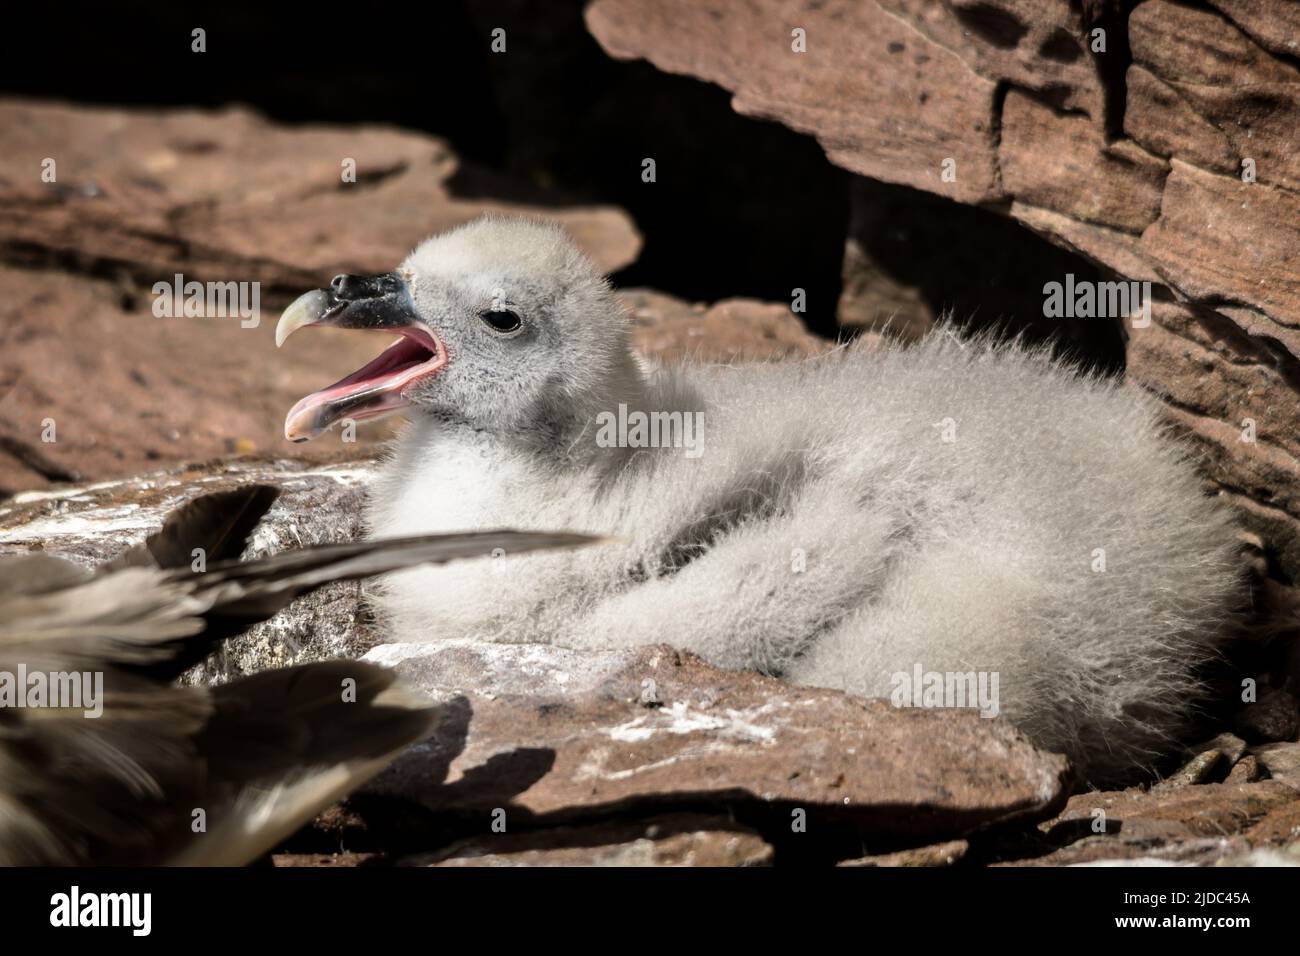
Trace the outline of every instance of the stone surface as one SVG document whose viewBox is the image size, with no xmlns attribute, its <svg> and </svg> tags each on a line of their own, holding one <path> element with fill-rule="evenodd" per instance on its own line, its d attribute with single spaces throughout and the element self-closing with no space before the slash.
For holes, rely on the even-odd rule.
<svg viewBox="0 0 1300 956">
<path fill-rule="evenodd" d="M 867 856 L 840 862 L 838 866 L 849 867 L 918 867 L 951 866 L 961 861 L 966 855 L 970 846 L 966 840 L 955 840 L 921 847 L 899 851 L 892 853 Z"/>
<path fill-rule="evenodd" d="M 1161 187 L 1167 171 L 1167 163 L 1131 144 L 1108 145 L 1100 129 L 1083 114 L 1063 114 L 1014 89 L 1008 93 L 1003 106 L 1003 133 L 998 150 L 1003 185 L 1019 202 L 1060 212 L 1080 222 L 1095 223 L 1138 234 L 1159 216 L 1161 205 Z"/>
<path fill-rule="evenodd" d="M 1213 10 L 1200 10 L 1165 0 L 1149 0 L 1136 6 L 1129 18 L 1129 38 L 1134 64 L 1130 69 L 1125 131 L 1137 141 L 1164 155 L 1174 155 L 1217 172 L 1240 173 L 1243 158 L 1253 159 L 1257 180 L 1294 189 L 1300 184 L 1300 159 L 1294 150 L 1295 118 L 1300 105 L 1300 70 L 1292 61 L 1272 55 L 1226 18 Z M 1276 3 L 1274 10 L 1288 5 Z"/>
<path fill-rule="evenodd" d="M 1300 55 L 1300 8 L 1294 4 L 1275 0 L 1209 0 L 1210 4 L 1232 20 L 1247 34 L 1270 51 L 1292 57 Z"/>
<path fill-rule="evenodd" d="M 589 29 L 609 54 L 624 59 L 641 57 L 670 72 L 687 74 L 716 83 L 734 93 L 733 107 L 741 114 L 779 120 L 794 129 L 815 135 L 833 162 L 854 172 L 890 182 L 902 182 L 968 202 L 986 202 L 1000 196 L 996 167 L 996 84 L 913 23 L 870 2 L 786 3 L 776 0 L 739 3 L 726 0 L 598 0 L 585 11 Z M 795 29 L 806 31 L 806 53 L 795 52 Z M 944 160 L 950 160 L 957 175 L 944 179 Z"/>
<path fill-rule="evenodd" d="M 1175 773 L 1160 782 L 1158 786 L 1168 789 L 1183 787 L 1208 782 L 1226 763 L 1224 756 L 1218 749 L 1209 749 L 1199 753 Z"/>
<path fill-rule="evenodd" d="M 1291 382 L 1289 372 L 1265 337 L 1246 333 L 1218 312 L 1158 300 L 1152 307 L 1152 324 L 1146 328 L 1130 328 L 1128 375 L 1175 406 L 1207 420 L 1197 437 L 1207 446 L 1218 446 L 1218 457 L 1226 457 L 1219 472 L 1211 465 L 1210 475 L 1220 474 L 1225 485 L 1233 479 L 1262 495 L 1264 488 L 1278 486 L 1271 503 L 1289 513 L 1300 514 L 1300 498 L 1287 480 L 1292 473 L 1300 477 L 1300 409 L 1289 401 Z M 1226 440 L 1213 430 L 1217 425 L 1231 428 L 1231 440 Z M 1243 432 L 1245 418 L 1254 423 L 1250 432 Z M 1244 476 L 1252 468 L 1256 473 L 1247 480 Z"/>
<path fill-rule="evenodd" d="M 1226 732 L 1219 735 L 1194 749 L 1200 752 L 1212 751 L 1220 754 L 1228 767 L 1233 767 L 1242 759 L 1246 752 L 1247 742 L 1231 733 Z"/>
<path fill-rule="evenodd" d="M 546 646 L 446 642 L 426 645 L 381 645 L 364 658 L 391 667 L 444 706 L 439 729 L 429 740 L 410 749 L 366 788 L 368 793 L 414 801 L 431 814 L 467 819 L 486 832 L 495 811 L 503 812 L 508 831 L 615 813 L 659 813 L 704 805 L 730 809 L 738 819 L 789 833 L 801 813 L 807 824 L 791 841 L 822 839 L 828 830 L 847 827 L 862 840 L 919 843 L 956 837 L 994 820 L 1048 816 L 1063 802 L 1067 761 L 1035 749 L 1010 725 L 969 712 L 895 708 L 886 701 L 857 699 L 837 692 L 792 686 L 756 674 L 722 671 L 664 645 L 594 654 Z"/>
<path fill-rule="evenodd" d="M 1235 784 L 1255 782 L 1263 777 L 1263 771 L 1256 757 L 1252 755 L 1247 755 L 1234 765 L 1223 782 L 1230 784 Z"/>
<path fill-rule="evenodd" d="M 1101 118 L 1105 111 L 1105 90 L 1096 59 L 1088 52 L 1088 28 L 1093 23 L 1079 4 L 1014 0 L 955 0 L 941 5 L 923 0 L 878 0 L 879 7 L 899 17 L 934 42 L 954 51 L 980 75 L 1005 80 L 1014 87 L 1031 90 L 1060 109 Z"/>
<path fill-rule="evenodd" d="M 1211 784 L 1167 790 L 1157 789 L 1083 793 L 1072 797 L 1063 813 L 1055 820 L 1039 826 L 1047 833 L 1066 832 L 1085 823 L 1090 829 L 1097 809 L 1105 813 L 1105 833 L 1123 834 L 1127 829 L 1131 834 L 1146 826 L 1148 832 L 1182 833 L 1201 837 L 1214 837 L 1243 832 L 1277 806 L 1293 804 L 1300 796 L 1294 788 L 1281 781 L 1271 780 L 1244 785 Z"/>
<path fill-rule="evenodd" d="M 614 270 L 635 260 L 641 240 L 624 213 L 608 207 L 545 208 L 545 193 L 532 205 L 457 200 L 446 185 L 458 162 L 446 144 L 430 136 L 380 127 L 280 126 L 246 110 L 139 112 L 10 101 L 0 103 L 0 255 L 74 263 L 81 269 L 107 275 L 119 269 L 150 285 L 181 271 L 189 278 L 262 282 L 264 299 L 314 286 L 340 272 L 390 271 L 420 239 L 489 211 L 525 213 L 561 221 L 602 268 Z M 57 182 L 41 181 L 42 160 L 55 158 Z M 343 182 L 344 161 L 355 160 L 356 182 Z"/>
<path fill-rule="evenodd" d="M 1058 818 L 1039 825 L 1049 843 L 1059 844 L 1055 850 L 1015 861 L 1012 865 L 1047 866 L 1110 863 L 1141 865 L 1144 861 L 1186 865 L 1242 865 L 1250 851 L 1287 844 L 1286 828 L 1300 806 L 1300 792 L 1281 780 L 1268 780 L 1255 783 L 1225 783 L 1076 794 Z M 1268 865 L 1286 861 L 1258 860 Z"/>
<path fill-rule="evenodd" d="M 1137 142 L 1158 155 L 1171 156 L 1175 154 L 1199 167 L 1230 175 L 1239 169 L 1239 158 L 1223 132 L 1195 110 L 1178 91 L 1141 65 L 1134 64 L 1129 67 L 1126 79 L 1128 101 L 1131 111 L 1126 118 L 1126 133 Z"/>
<path fill-rule="evenodd" d="M 1251 306 L 1270 322 L 1275 336 L 1296 359 L 1300 351 L 1300 195 L 1259 182 L 1249 183 L 1203 170 L 1175 158 L 1165 185 L 1159 219 L 1142 234 L 1141 247 L 1170 285 L 1194 300 L 1227 300 Z"/>
<path fill-rule="evenodd" d="M 1064 214 L 1040 208 L 1015 200 L 1009 209 L 1013 218 L 1037 233 L 1113 272 L 1135 281 L 1161 282 L 1153 264 L 1139 248 L 1139 237 L 1112 227 L 1081 221 Z"/>
<path fill-rule="evenodd" d="M 1251 748 L 1251 752 L 1272 779 L 1300 790 L 1300 743 L 1292 742 L 1277 742 L 1279 743 L 1260 744 Z"/>
<path fill-rule="evenodd" d="M 1144 866 L 1148 865 L 1171 866 L 1215 866 L 1238 860 L 1251 852 L 1250 843 L 1243 837 L 1185 837 L 1153 838 L 1147 835 L 1127 836 L 1121 835 L 1117 837 L 1089 837 L 1047 855 L 1016 864 L 1034 866 Z"/>
<path fill-rule="evenodd" d="M 765 866 L 773 864 L 773 849 L 755 832 L 720 819 L 697 815 L 679 814 L 634 821 L 552 828 L 515 834 L 508 833 L 463 840 L 435 853 L 404 858 L 398 865 L 446 867 L 557 866 L 704 866 L 708 867 Z"/>
<path fill-rule="evenodd" d="M 710 305 L 686 302 L 666 294 L 645 289 L 620 290 L 619 296 L 631 319 L 634 345 L 641 354 L 667 362 L 685 359 L 697 362 L 762 361 L 811 356 L 828 350 L 834 343 L 811 334 L 788 306 L 747 299 L 729 299 Z"/>
<path fill-rule="evenodd" d="M 1246 836 L 1255 846 L 1294 846 L 1300 850 L 1300 800 L 1271 810 L 1248 830 Z"/>
</svg>

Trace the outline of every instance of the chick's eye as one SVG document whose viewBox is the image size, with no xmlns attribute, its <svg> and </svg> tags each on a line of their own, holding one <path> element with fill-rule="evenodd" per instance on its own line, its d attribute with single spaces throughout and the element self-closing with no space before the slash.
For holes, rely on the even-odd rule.
<svg viewBox="0 0 1300 956">
<path fill-rule="evenodd" d="M 480 314 L 480 319 L 495 332 L 503 334 L 515 332 L 522 327 L 522 320 L 518 314 L 510 310 L 490 310 Z"/>
</svg>

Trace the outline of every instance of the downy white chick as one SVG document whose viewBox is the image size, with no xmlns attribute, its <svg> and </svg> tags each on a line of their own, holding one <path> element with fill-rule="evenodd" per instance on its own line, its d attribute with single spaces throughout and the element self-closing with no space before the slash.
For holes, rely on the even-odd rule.
<svg viewBox="0 0 1300 956">
<path fill-rule="evenodd" d="M 1230 519 L 1200 488 L 1194 469 L 1160 424 L 1155 402 L 1135 389 L 1065 367 L 1039 349 L 958 339 L 943 330 L 917 346 L 873 354 L 848 348 L 812 360 L 734 367 L 645 368 L 631 353 L 627 320 L 604 280 L 556 226 L 489 217 L 425 241 L 392 274 L 368 279 L 346 276 L 299 299 L 280 320 L 278 342 L 303 324 L 379 329 L 402 336 L 372 364 L 296 405 L 285 424 L 289 438 L 309 439 L 341 418 L 361 419 L 408 406 L 412 418 L 372 492 L 368 521 L 377 537 L 493 527 L 568 528 L 621 535 L 626 545 L 391 575 L 378 601 L 393 640 L 461 637 L 597 648 L 666 641 L 716 663 L 872 696 L 895 696 L 916 672 L 997 674 L 1000 710 L 1042 746 L 1071 754 L 1086 780 L 1131 776 L 1170 744 L 1196 708 L 1199 673 L 1228 631 L 1242 588 Z"/>
</svg>

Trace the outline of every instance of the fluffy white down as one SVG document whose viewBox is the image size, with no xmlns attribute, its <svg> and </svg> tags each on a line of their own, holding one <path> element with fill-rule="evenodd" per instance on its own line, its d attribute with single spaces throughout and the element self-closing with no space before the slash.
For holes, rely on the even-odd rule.
<svg viewBox="0 0 1300 956">
<path fill-rule="evenodd" d="M 664 642 L 690 650 L 723 667 L 753 669 L 810 684 L 888 698 L 897 672 L 998 672 L 1001 711 L 1042 746 L 1070 753 L 1087 780 L 1115 780 L 1143 766 L 1179 732 L 1197 704 L 1197 673 L 1227 634 L 1243 585 L 1227 510 L 1202 493 L 1194 467 L 1160 425 L 1155 402 L 1133 387 L 1074 373 L 1033 348 L 964 341 L 942 329 L 917 346 L 873 352 L 847 348 L 813 360 L 732 367 L 693 365 L 644 372 L 616 358 L 628 350 L 622 316 L 610 316 L 601 365 L 618 383 L 567 397 L 585 411 L 617 410 L 600 396 L 628 397 L 633 409 L 699 410 L 703 415 L 702 455 L 689 458 L 681 448 L 605 449 L 589 420 L 554 449 L 416 411 L 372 492 L 368 520 L 374 536 L 501 527 L 580 530 L 621 536 L 623 544 L 400 573 L 386 581 L 376 600 L 390 637 L 404 642 L 456 637 L 594 648 Z"/>
</svg>

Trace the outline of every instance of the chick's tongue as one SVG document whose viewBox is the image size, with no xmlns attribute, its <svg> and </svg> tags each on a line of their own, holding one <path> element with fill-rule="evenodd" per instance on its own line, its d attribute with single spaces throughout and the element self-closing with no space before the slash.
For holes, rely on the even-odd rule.
<svg viewBox="0 0 1300 956">
<path fill-rule="evenodd" d="M 364 366 L 334 384 L 304 397 L 291 410 L 286 418 L 285 434 L 290 440 L 301 441 L 315 437 L 341 418 L 348 417 L 359 420 L 384 414 L 409 404 L 399 393 L 414 371 L 434 357 L 429 350 L 414 340 L 402 338 Z"/>
</svg>

